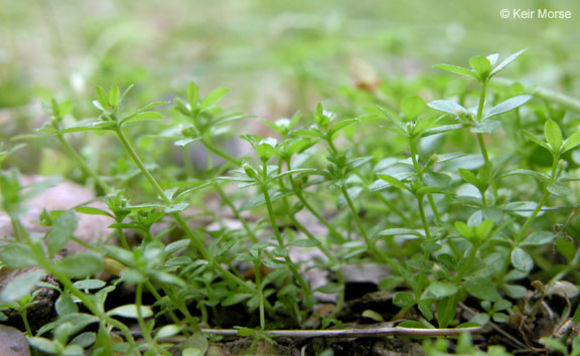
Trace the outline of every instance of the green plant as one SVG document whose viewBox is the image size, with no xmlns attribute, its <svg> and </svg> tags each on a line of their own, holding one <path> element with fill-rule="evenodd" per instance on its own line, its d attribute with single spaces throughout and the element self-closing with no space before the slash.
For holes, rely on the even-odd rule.
<svg viewBox="0 0 580 356">
<path fill-rule="evenodd" d="M 276 335 L 317 335 L 338 330 L 299 330 L 311 324 L 317 293 L 334 295 L 335 302 L 329 313 L 322 315 L 316 327 L 342 326 L 347 284 L 343 274 L 345 267 L 369 262 L 389 270 L 389 276 L 379 283 L 378 289 L 394 292 L 392 302 L 397 307 L 395 320 L 407 320 L 395 328 L 378 328 L 377 334 L 452 335 L 489 323 L 504 325 L 517 311 L 515 305 L 527 296 L 529 283 L 535 279 L 558 281 L 566 278 L 577 284 L 580 251 L 571 237 L 579 231 L 575 210 L 579 197 L 575 150 L 580 143 L 577 118 L 566 113 L 559 100 L 539 99 L 522 87 L 496 85 L 496 75 L 522 54 L 523 50 L 500 62 L 498 54 L 470 59 L 471 69 L 444 64 L 436 67 L 478 81 L 477 91 L 463 90 L 455 99 L 425 102 L 413 86 L 404 87 L 400 100 L 385 101 L 381 96 L 362 95 L 347 109 L 331 103 L 317 106 L 313 113 L 263 123 L 270 129 L 268 136 L 240 135 L 253 147 L 255 157 L 239 157 L 218 144 L 227 132 L 234 132 L 245 115 L 230 113 L 218 104 L 227 91 L 221 88 L 201 97 L 197 85 L 189 83 L 185 99 L 174 99 L 171 109 L 163 109 L 164 102 L 154 102 L 131 109 L 132 85 L 122 92 L 115 84 L 108 91 L 97 87 L 96 116 L 76 121 L 72 103 L 51 101 L 51 118 L 38 134 L 53 136 L 81 170 L 86 183 L 94 183 L 106 208 L 82 205 L 70 210 L 45 212 L 39 219 L 51 229 L 43 236 L 30 235 L 21 222 L 24 200 L 44 186 L 22 186 L 17 168 L 1 172 L 2 207 L 11 220 L 15 237 L 2 242 L 0 256 L 4 268 L 38 267 L 58 279 L 57 319 L 36 332 L 26 327 L 32 345 L 48 353 L 73 354 L 92 348 L 93 353 L 166 354 L 177 337 L 185 353 L 202 354 L 208 347 L 205 334 L 250 336 L 273 343 Z M 80 132 L 105 136 L 121 158 L 95 169 L 68 137 Z M 34 299 L 27 295 L 38 285 L 42 272 L 30 272 L 5 287 L 0 294 L 1 307 L 17 309 L 26 325 L 26 311 Z M 111 235 L 94 244 L 74 235 L 79 213 L 111 217 Z M 221 157 L 198 173 L 190 164 L 177 165 L 168 158 L 176 145 L 187 162 L 189 145 L 205 146 L 209 156 Z M 224 310 L 243 310 L 249 321 L 236 329 L 216 330 Z M 108 308 L 107 297 L 126 285 L 134 289 L 134 303 Z M 314 289 L 306 275 L 311 270 L 326 271 L 330 277 Z M 554 267 L 548 260 L 552 244 L 571 265 Z M 81 244 L 86 251 L 59 259 L 58 254 L 67 243 Z M 467 336 L 459 337 L 457 352 L 480 355 Z M 516 147 L 526 140 L 536 144 L 549 158 L 540 161 L 531 150 Z M 446 353 L 446 342 L 424 343 L 425 350 L 434 355 Z M 209 216 L 218 228 L 194 223 L 197 214 Z M 368 308 L 360 315 L 380 322 L 386 316 Z M 113 279 L 106 283 L 93 277 L 103 269 L 113 274 Z M 132 335 L 124 319 L 136 319 L 139 337 Z M 464 317 L 465 302 L 479 310 L 469 320 Z M 425 80 L 424 91 L 446 95 Z M 488 354 L 504 355 L 506 350 L 491 345 Z M 305 250 L 317 256 L 307 259 L 296 258 Z M 135 244 L 128 237 L 129 230 L 140 236 Z M 227 211 L 239 225 L 233 226 L 222 211 Z M 111 337 L 111 332 L 120 333 L 120 341 Z M 170 148 L 159 143 L 171 140 Z M 3 161 L 12 151 L 0 154 Z M 116 236 L 119 246 L 110 244 Z M 199 207 L 193 216 L 190 207 Z"/>
</svg>

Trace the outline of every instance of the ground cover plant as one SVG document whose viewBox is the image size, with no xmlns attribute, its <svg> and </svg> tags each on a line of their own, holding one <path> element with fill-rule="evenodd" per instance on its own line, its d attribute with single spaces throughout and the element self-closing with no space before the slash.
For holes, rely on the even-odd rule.
<svg viewBox="0 0 580 356">
<path fill-rule="evenodd" d="M 169 101 L 144 102 L 139 87 L 97 87 L 91 109 L 85 103 L 53 100 L 46 105 L 47 119 L 37 131 L 14 137 L 3 146 L 0 185 L 3 207 L 13 232 L 2 240 L 0 255 L 3 270 L 20 269 L 25 271 L 2 287 L 0 299 L 5 319 L 17 320 L 34 349 L 51 354 L 182 354 L 186 355 L 221 354 L 220 347 L 237 335 L 239 353 L 367 354 L 379 346 L 363 341 L 374 335 L 381 340 L 397 340 L 408 353 L 512 354 L 535 352 L 579 353 L 577 286 L 579 261 L 577 208 L 579 151 L 578 100 L 540 87 L 524 87 L 508 71 L 526 53 L 522 50 L 510 55 L 473 56 L 466 67 L 439 63 L 435 79 L 428 76 L 397 91 L 385 85 L 381 92 L 366 85 L 351 86 L 334 100 L 319 104 L 311 111 L 276 120 L 260 120 L 219 105 L 227 89 L 206 92 L 191 82 Z M 98 206 L 89 201 L 66 210 L 43 211 L 36 219 L 49 229 L 45 233 L 29 232 L 22 220 L 26 201 L 52 183 L 25 184 L 16 165 L 9 164 L 14 156 L 39 141 L 53 146 L 75 170 L 77 179 L 97 191 Z M 83 214 L 108 217 L 110 233 L 94 242 L 74 233 Z M 55 290 L 54 318 L 41 325 L 34 326 L 27 313 L 46 289 Z M 380 280 L 361 296 L 346 271 L 370 265 L 382 272 Z M 340 341 L 340 337 L 362 337 L 359 350 Z M 248 122 L 259 122 L 261 128 L 248 133 L 242 130 Z M 67 254 L 62 248 L 81 244 L 82 252 Z"/>
</svg>

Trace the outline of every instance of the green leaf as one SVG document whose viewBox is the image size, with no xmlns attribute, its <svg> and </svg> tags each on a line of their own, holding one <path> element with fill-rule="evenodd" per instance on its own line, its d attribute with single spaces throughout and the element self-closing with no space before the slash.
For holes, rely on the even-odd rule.
<svg viewBox="0 0 580 356">
<path fill-rule="evenodd" d="M 563 153 L 572 149 L 573 149 L 580 144 L 580 130 L 576 131 L 572 134 L 572 135 L 568 137 L 564 143 L 564 145 L 562 148 L 562 153 Z"/>
<path fill-rule="evenodd" d="M 128 93 L 136 86 L 132 83 L 127 86 L 127 87 L 122 93 L 118 101 L 119 105 L 123 102 L 124 98 L 128 95 Z"/>
<path fill-rule="evenodd" d="M 242 302 L 252 297 L 252 294 L 248 293 L 233 293 L 223 300 L 221 304 L 224 306 L 230 306 L 241 303 Z"/>
<path fill-rule="evenodd" d="M 493 116 L 499 115 L 512 110 L 523 105 L 534 97 L 530 95 L 521 95 L 519 96 L 513 97 L 497 105 L 488 111 L 484 118 L 489 118 Z"/>
<path fill-rule="evenodd" d="M 75 212 L 71 210 L 67 210 L 60 215 L 56 220 L 47 235 L 48 249 L 50 255 L 53 256 L 65 246 L 69 238 L 73 234 L 77 227 L 78 222 L 77 217 Z"/>
<path fill-rule="evenodd" d="M 563 255 L 569 263 L 573 260 L 576 249 L 574 242 L 569 238 L 563 237 L 556 239 L 556 247 L 559 253 Z"/>
<path fill-rule="evenodd" d="M 460 221 L 458 221 L 454 223 L 454 225 L 459 234 L 464 237 L 468 239 L 470 239 L 474 237 L 474 233 L 472 229 L 465 223 Z"/>
<path fill-rule="evenodd" d="M 19 275 L 8 283 L 6 285 L 0 292 L 0 304 L 12 304 L 16 303 L 22 299 L 30 294 L 33 289 L 45 274 L 42 270 L 36 270 L 30 272 Z"/>
<path fill-rule="evenodd" d="M 195 110 L 197 108 L 199 97 L 199 91 L 198 87 L 194 82 L 190 82 L 188 85 L 187 90 L 187 99 L 191 110 Z"/>
<path fill-rule="evenodd" d="M 568 186 L 568 185 L 562 182 L 554 182 L 550 184 L 545 188 L 552 194 L 563 198 L 569 197 L 572 193 L 572 191 Z"/>
<path fill-rule="evenodd" d="M 113 121 L 100 121 L 86 120 L 73 125 L 59 131 L 63 134 L 65 133 L 84 132 L 86 131 L 99 132 L 109 130 L 113 130 L 117 127 L 117 123 Z"/>
<path fill-rule="evenodd" d="M 108 95 L 108 101 L 109 105 L 113 108 L 117 107 L 119 103 L 120 93 L 119 87 L 117 85 L 113 85 L 110 89 Z"/>
<path fill-rule="evenodd" d="M 361 316 L 375 321 L 378 322 L 383 322 L 384 320 L 383 316 L 380 314 L 372 310 L 368 309 L 367 309 L 362 312 Z"/>
<path fill-rule="evenodd" d="M 69 344 L 75 344 L 85 348 L 89 348 L 96 340 L 96 333 L 91 331 L 92 332 L 84 332 L 76 336 L 71 340 Z"/>
<path fill-rule="evenodd" d="M 88 290 L 99 289 L 103 288 L 106 284 L 104 281 L 96 279 L 88 279 L 86 280 L 82 280 L 74 282 L 73 285 L 75 288 L 83 290 L 87 289 Z"/>
<path fill-rule="evenodd" d="M 346 119 L 348 120 L 343 120 L 337 123 L 329 130 L 329 134 L 332 135 L 336 133 L 345 128 L 358 122 L 358 120 L 356 119 Z"/>
<path fill-rule="evenodd" d="M 476 276 L 467 280 L 464 285 L 467 292 L 473 296 L 483 300 L 496 301 L 502 299 L 496 288 L 493 282 L 487 277 Z"/>
<path fill-rule="evenodd" d="M 340 292 L 343 288 L 343 286 L 339 284 L 335 283 L 329 283 L 325 285 L 316 289 L 316 291 L 317 291 L 324 294 L 331 294 Z"/>
<path fill-rule="evenodd" d="M 440 193 L 443 189 L 442 187 L 428 186 L 424 186 L 418 189 L 417 189 L 415 193 L 418 195 L 423 195 L 436 193 Z"/>
<path fill-rule="evenodd" d="M 529 272 L 533 269 L 534 263 L 532 257 L 525 251 L 521 248 L 517 247 L 512 250 L 511 255 L 511 262 L 514 267 L 519 270 L 525 272 Z"/>
<path fill-rule="evenodd" d="M 78 307 L 75 303 L 72 297 L 66 294 L 61 294 L 55 303 L 55 309 L 58 315 L 61 316 L 74 313 L 78 313 Z"/>
<path fill-rule="evenodd" d="M 552 242 L 555 238 L 556 237 L 552 232 L 548 231 L 538 231 L 529 235 L 521 244 L 521 246 L 535 246 L 546 245 Z"/>
<path fill-rule="evenodd" d="M 209 344 L 206 337 L 200 333 L 196 333 L 191 336 L 187 338 L 183 344 L 183 349 L 182 356 L 201 356 L 205 355 L 208 348 Z M 252 336 L 255 334 L 254 330 L 248 328 L 236 327 L 238 330 L 238 336 Z M 243 335 L 248 333 L 250 335 Z"/>
<path fill-rule="evenodd" d="M 103 261 L 101 256 L 93 252 L 83 252 L 64 258 L 63 260 L 57 261 L 56 266 L 61 272 L 65 273 L 69 276 L 75 278 L 85 278 L 93 275 L 101 271 L 103 267 Z"/>
<path fill-rule="evenodd" d="M 439 303 L 437 306 L 437 318 L 440 327 L 444 328 L 448 327 L 449 323 L 455 317 L 457 309 L 457 305 L 456 301 L 454 297 L 445 297 L 439 301 Z"/>
<path fill-rule="evenodd" d="M 155 335 L 155 339 L 165 338 L 174 336 L 181 332 L 182 328 L 184 327 L 174 324 L 170 324 L 164 326 L 159 329 Z"/>
<path fill-rule="evenodd" d="M 386 229 L 379 232 L 375 235 L 380 237 L 387 236 L 395 236 L 408 235 L 419 236 L 423 236 L 421 232 L 417 230 L 413 229 L 405 228 L 389 228 L 391 229 Z"/>
<path fill-rule="evenodd" d="M 408 308 L 414 305 L 415 303 L 415 299 L 414 295 L 408 292 L 397 292 L 393 297 L 393 304 L 401 308 Z"/>
<path fill-rule="evenodd" d="M 31 346 L 44 352 L 48 354 L 55 354 L 58 352 L 55 343 L 51 340 L 41 337 L 27 337 L 27 339 Z"/>
<path fill-rule="evenodd" d="M 521 299 L 527 296 L 527 290 L 525 287 L 518 285 L 509 285 L 505 284 L 503 287 L 504 290 L 509 297 L 515 299 Z"/>
<path fill-rule="evenodd" d="M 190 245 L 191 241 L 190 239 L 183 239 L 171 243 L 167 245 L 164 249 L 164 253 L 168 254 L 172 254 L 182 249 L 186 248 Z"/>
<path fill-rule="evenodd" d="M 75 210 L 76 212 L 89 215 L 96 215 L 107 216 L 113 218 L 113 215 L 108 212 L 108 211 L 101 209 L 93 207 L 87 206 L 76 207 Z"/>
<path fill-rule="evenodd" d="M 107 316 L 120 316 L 120 317 L 136 319 L 138 318 L 137 307 L 135 304 L 130 304 L 126 305 L 120 306 L 106 312 Z M 142 305 L 139 309 L 140 313 L 143 318 L 148 318 L 154 315 L 153 311 L 150 307 Z"/>
<path fill-rule="evenodd" d="M 536 144 L 548 150 L 548 151 L 552 151 L 550 147 L 543 141 L 532 133 L 524 130 L 522 133 L 523 133 L 525 137 L 531 141 Z"/>
<path fill-rule="evenodd" d="M 490 318 L 489 314 L 485 313 L 477 313 L 470 321 L 470 322 L 475 323 L 481 326 L 482 326 L 488 323 L 490 319 Z"/>
<path fill-rule="evenodd" d="M 434 100 L 427 104 L 430 108 L 457 116 L 461 115 L 467 112 L 467 109 L 460 105 L 454 102 L 447 100 Z"/>
<path fill-rule="evenodd" d="M 33 266 L 37 264 L 34 254 L 29 246 L 21 243 L 10 243 L 5 245 L 0 252 L 0 259 L 3 265 L 9 268 L 18 269 Z"/>
<path fill-rule="evenodd" d="M 187 284 L 182 279 L 175 275 L 167 272 L 161 271 L 155 271 L 154 273 L 153 271 L 153 276 L 156 280 L 165 284 L 172 284 L 182 288 L 186 288 Z"/>
<path fill-rule="evenodd" d="M 417 96 L 412 96 L 406 97 L 402 100 L 401 106 L 401 110 L 407 120 L 415 120 L 423 111 L 425 107 L 425 102 L 421 97 Z"/>
<path fill-rule="evenodd" d="M 472 57 L 469 62 L 474 71 L 478 76 L 481 80 L 486 80 L 490 74 L 492 67 L 490 62 L 488 58 L 480 56 L 475 56 L 477 57 Z"/>
<path fill-rule="evenodd" d="M 541 343 L 550 350 L 551 350 L 563 355 L 568 355 L 568 352 L 567 348 L 562 342 L 555 338 L 547 337 L 541 337 L 540 340 Z"/>
<path fill-rule="evenodd" d="M 307 247 L 312 247 L 319 246 L 321 242 L 309 239 L 300 239 L 298 240 L 293 241 L 287 244 L 290 246 Z"/>
<path fill-rule="evenodd" d="M 398 324 L 397 326 L 403 328 L 417 328 L 428 329 L 428 327 L 424 324 L 418 321 L 414 320 L 407 320 Z"/>
<path fill-rule="evenodd" d="M 378 174 L 377 176 L 381 179 L 388 183 L 392 186 L 400 189 L 407 190 L 408 190 L 405 184 L 399 180 L 391 176 L 383 174 Z"/>
<path fill-rule="evenodd" d="M 479 187 L 480 183 L 476 176 L 470 171 L 465 169 L 460 168 L 458 171 L 463 180 L 477 187 Z"/>
<path fill-rule="evenodd" d="M 110 107 L 109 106 L 109 99 L 102 86 L 98 86 L 96 87 L 97 95 L 97 100 L 93 100 L 93 105 L 98 109 L 104 112 L 106 112 L 106 108 Z"/>
<path fill-rule="evenodd" d="M 459 66 L 446 64 L 438 64 L 433 67 L 440 69 L 453 73 L 476 79 L 478 79 L 477 75 L 475 73 L 468 69 Z"/>
<path fill-rule="evenodd" d="M 228 89 L 224 88 L 220 88 L 211 92 L 206 96 L 204 98 L 201 102 L 199 106 L 202 110 L 208 108 L 216 103 L 228 93 Z"/>
<path fill-rule="evenodd" d="M 421 297 L 422 300 L 431 299 L 441 299 L 445 297 L 451 296 L 456 294 L 459 288 L 455 284 L 448 282 L 444 282 L 434 281 L 429 286 L 424 292 Z"/>
<path fill-rule="evenodd" d="M 516 59 L 523 53 L 527 50 L 526 49 L 522 49 L 504 60 L 491 71 L 490 76 L 491 77 L 495 75 Z"/>
<path fill-rule="evenodd" d="M 149 120 L 159 120 L 163 119 L 163 115 L 161 113 L 153 111 L 146 111 L 144 112 L 139 112 L 124 118 L 120 121 L 121 126 L 122 125 L 135 122 Z"/>
<path fill-rule="evenodd" d="M 560 152 L 562 146 L 563 140 L 561 131 L 559 126 L 555 121 L 548 119 L 544 126 L 544 133 L 547 143 L 551 146 L 552 150 L 551 151 L 556 153 Z"/>
<path fill-rule="evenodd" d="M 516 202 L 512 202 L 505 205 L 503 209 L 510 211 L 515 214 L 519 216 L 526 217 L 530 217 L 533 213 L 537 206 L 537 203 L 532 201 L 518 201 Z"/>
<path fill-rule="evenodd" d="M 494 223 L 492 220 L 484 220 L 476 229 L 476 233 L 477 237 L 481 240 L 485 239 L 490 233 L 493 227 Z"/>
<path fill-rule="evenodd" d="M 470 128 L 471 133 L 481 133 L 490 134 L 492 133 L 500 127 L 501 127 L 502 123 L 500 121 L 492 120 L 485 120 L 475 124 L 475 125 Z"/>
</svg>

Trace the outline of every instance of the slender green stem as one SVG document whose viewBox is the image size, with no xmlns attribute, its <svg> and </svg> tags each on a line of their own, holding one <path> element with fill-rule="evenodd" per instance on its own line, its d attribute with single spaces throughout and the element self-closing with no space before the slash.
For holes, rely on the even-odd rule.
<svg viewBox="0 0 580 356">
<path fill-rule="evenodd" d="M 520 230 L 519 234 L 515 237 L 515 241 L 518 245 L 521 241 L 522 242 L 528 229 L 534 221 L 539 213 L 540 213 L 543 207 L 547 202 L 551 194 L 546 188 L 544 188 L 542 197 L 539 203 L 538 203 L 531 216 L 528 217 L 528 218 Z M 555 155 L 553 158 L 553 162 L 550 182 L 554 182 L 557 177 L 557 171 L 559 156 Z"/>
<path fill-rule="evenodd" d="M 25 230 L 20 223 L 19 219 L 17 217 L 13 215 L 9 212 L 9 215 L 14 234 L 16 238 L 17 241 L 21 242 L 25 242 L 30 245 L 30 240 L 28 235 Z"/>
<path fill-rule="evenodd" d="M 417 151 L 415 139 L 414 137 L 409 137 L 409 141 L 412 159 L 415 170 L 423 183 L 423 172 L 418 162 L 417 155 Z M 434 217 L 436 222 L 440 222 L 440 215 L 437 207 L 431 193 L 427 194 L 427 195 L 430 206 L 433 212 Z"/>
<path fill-rule="evenodd" d="M 206 148 L 218 156 L 235 165 L 236 166 L 238 166 L 242 164 L 242 160 L 234 157 L 224 152 L 214 145 L 208 140 L 206 139 L 202 139 L 202 141 L 201 141 Z"/>
<path fill-rule="evenodd" d="M 270 222 L 276 238 L 280 247 L 283 249 L 286 249 L 283 239 L 280 233 L 273 209 L 268 189 L 267 178 L 267 162 L 263 161 L 262 178 L 262 189 L 268 212 Z M 288 266 L 292 273 L 307 295 L 311 295 L 310 287 L 309 287 L 307 282 L 303 278 L 296 267 L 297 266 L 293 263 L 288 255 L 286 255 L 285 260 Z"/>
<path fill-rule="evenodd" d="M 487 85 L 487 80 L 483 80 L 482 84 L 478 106 L 477 116 L 477 120 L 479 123 L 482 119 L 484 106 L 485 104 Z"/>
<path fill-rule="evenodd" d="M 423 226 L 427 241 L 431 241 L 431 236 L 423 205 L 423 196 L 417 196 L 417 198 L 418 206 Z"/>
<path fill-rule="evenodd" d="M 481 190 L 483 191 L 480 191 L 482 203 L 482 207 L 484 208 L 487 207 L 487 202 L 485 194 L 485 190 Z"/>
<path fill-rule="evenodd" d="M 516 236 L 515 241 L 518 245 L 521 241 L 522 242 L 528 229 L 534 221 L 544 206 L 547 202 L 551 194 L 545 189 L 543 195 L 539 203 L 538 203 L 531 216 L 529 216 L 520 230 L 519 234 Z"/>
<path fill-rule="evenodd" d="M 166 205 L 171 205 L 171 201 L 167 196 L 165 192 L 157 180 L 146 167 L 127 136 L 119 126 L 115 131 L 120 141 L 135 163 L 143 174 L 153 187 L 158 195 Z M 196 248 L 203 258 L 209 261 L 211 257 L 208 253 L 200 239 L 191 229 L 179 212 L 173 212 L 172 215 L 176 221 L 193 243 L 194 247 Z"/>
<path fill-rule="evenodd" d="M 297 220 L 292 213 L 290 217 L 292 223 L 301 231 L 303 232 L 308 239 L 317 243 L 317 247 L 328 259 L 333 265 L 337 266 L 339 262 L 329 250 L 305 227 Z M 342 273 L 339 268 L 336 272 L 338 283 L 342 287 L 339 292 L 337 303 L 334 310 L 331 314 L 333 316 L 337 315 L 342 309 L 344 305 L 345 288 L 344 287 L 344 279 Z"/>
<path fill-rule="evenodd" d="M 488 154 L 484 139 L 482 134 L 478 132 L 477 136 L 478 142 L 480 147 L 481 153 L 483 157 L 484 161 L 487 166 L 491 167 L 491 165 Z"/>
<path fill-rule="evenodd" d="M 230 279 L 230 281 L 247 289 L 249 289 L 252 293 L 256 292 L 242 280 L 224 268 L 218 263 L 213 263 L 215 262 L 212 257 L 205 248 L 199 236 L 194 233 L 179 212 L 173 212 L 171 214 L 175 220 L 192 242 L 194 246 L 200 254 L 202 258 L 210 262 L 210 264 L 220 272 L 224 278 Z M 170 205 L 171 201 L 167 196 L 161 186 L 153 175 L 149 171 L 146 167 L 127 136 L 119 126 L 115 131 L 120 141 L 130 155 L 137 166 L 153 187 L 165 204 Z"/>
<path fill-rule="evenodd" d="M 411 223 L 410 219 L 398 209 L 395 205 L 379 192 L 375 192 L 377 193 L 376 195 L 390 210 L 391 211 L 401 218 L 401 219 L 405 224 L 410 225 Z"/>
<path fill-rule="evenodd" d="M 461 269 L 455 277 L 456 281 L 460 283 L 462 279 L 469 270 L 473 263 L 477 254 L 480 245 L 472 242 L 472 246 L 466 261 L 463 265 Z"/>
<path fill-rule="evenodd" d="M 65 274 L 61 272 L 53 266 L 52 262 L 45 257 L 42 248 L 36 244 L 29 244 L 40 267 L 44 269 L 48 273 L 54 276 L 64 287 L 67 290 L 84 304 L 86 308 L 100 320 L 105 322 L 120 330 L 123 334 L 133 349 L 136 347 L 135 341 L 128 327 L 122 323 L 110 317 L 103 312 L 94 304 L 92 299 L 91 299 L 79 290 L 75 288 L 70 278 Z"/>
<path fill-rule="evenodd" d="M 479 100 L 477 114 L 476 118 L 477 122 L 481 122 L 483 118 L 483 111 L 485 104 L 486 95 L 487 87 L 487 80 L 482 82 Z M 489 169 L 493 171 L 492 168 L 484 138 L 482 133 L 477 133 L 477 138 L 481 153 L 484 160 L 485 164 Z M 495 199 L 497 199 L 498 190 L 497 185 L 494 178 L 492 178 L 491 184 L 493 192 Z M 483 196 L 482 200 L 485 198 Z"/>
<path fill-rule="evenodd" d="M 440 222 L 441 220 L 441 218 L 436 204 L 435 203 L 433 196 L 430 192 L 428 195 L 427 193 L 427 198 L 432 211 L 436 222 Z"/>
<path fill-rule="evenodd" d="M 88 166 L 85 161 L 81 156 L 64 138 L 62 134 L 57 133 L 57 139 L 63 146 L 69 155 L 71 155 L 79 165 L 86 175 L 90 176 L 95 182 L 99 186 L 100 186 L 103 191 L 108 194 L 112 191 L 111 187 L 100 178 L 97 173 Z"/>
<path fill-rule="evenodd" d="M 574 270 L 577 270 L 578 266 L 580 263 L 580 248 L 578 248 L 570 263 L 561 271 L 553 277 L 550 281 L 556 281 L 560 280 L 566 276 L 569 273 Z"/>
<path fill-rule="evenodd" d="M 128 250 L 129 249 L 130 249 L 122 228 L 121 227 L 117 227 L 116 230 L 119 237 L 119 239 L 123 248 Z M 121 223 L 120 221 L 116 223 Z"/>
<path fill-rule="evenodd" d="M 136 307 L 137 319 L 141 333 L 148 345 L 150 347 L 154 350 L 158 351 L 156 344 L 151 335 L 148 327 L 145 322 L 141 309 L 142 305 L 142 301 L 143 283 L 138 283 L 136 287 L 135 303 Z"/>
<path fill-rule="evenodd" d="M 158 181 L 146 167 L 130 141 L 129 138 L 119 126 L 115 131 L 116 134 L 122 144 L 142 173 L 153 187 L 159 196 L 165 204 L 170 205 L 171 201 L 167 196 Z"/>
<path fill-rule="evenodd" d="M 258 259 L 254 263 L 255 277 L 259 302 L 259 313 L 260 327 L 263 331 L 266 327 L 265 315 L 264 304 L 264 297 L 263 292 L 261 275 L 260 266 L 260 253 L 258 253 Z"/>
<path fill-rule="evenodd" d="M 304 207 L 321 223 L 323 224 L 334 237 L 338 238 L 340 242 L 345 242 L 344 238 L 325 218 L 320 215 L 304 197 L 302 190 L 291 175 L 289 175 L 289 179 L 291 183 L 293 189 L 296 196 Z"/>
<path fill-rule="evenodd" d="M 27 313 L 27 311 L 25 310 L 21 310 L 19 309 L 18 311 L 20 315 L 26 331 L 26 333 L 28 337 L 32 337 L 34 336 L 28 320 Z"/>
<path fill-rule="evenodd" d="M 374 245 L 370 239 L 358 215 L 358 212 L 351 199 L 345 186 L 343 185 L 341 188 L 342 193 L 346 200 L 354 219 L 357 226 L 367 246 L 368 250 L 377 256 L 379 256 L 379 253 Z"/>
<path fill-rule="evenodd" d="M 153 296 L 157 302 L 162 301 L 162 297 L 152 284 L 151 281 L 147 280 L 148 281 L 145 281 L 144 285 Z M 177 316 L 173 311 L 169 309 L 168 314 L 172 321 L 176 324 L 182 323 L 181 322 L 180 320 Z M 176 301 L 173 297 L 172 299 L 171 297 L 172 301 L 176 302 Z"/>
<path fill-rule="evenodd" d="M 214 186 L 217 191 L 220 195 L 223 201 L 230 209 L 233 213 L 236 218 L 242 225 L 248 236 L 253 243 L 258 243 L 259 239 L 254 232 L 247 223 L 245 219 L 240 214 L 238 209 L 235 206 L 232 201 L 223 190 L 217 182 Z"/>
</svg>

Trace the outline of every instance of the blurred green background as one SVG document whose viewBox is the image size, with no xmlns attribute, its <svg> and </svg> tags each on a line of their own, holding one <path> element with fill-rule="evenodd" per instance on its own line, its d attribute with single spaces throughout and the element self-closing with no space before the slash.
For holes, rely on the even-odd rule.
<svg viewBox="0 0 580 356">
<path fill-rule="evenodd" d="M 193 79 L 207 90 L 224 86 L 232 90 L 230 97 L 241 108 L 253 114 L 275 117 L 288 114 L 336 92 L 338 87 L 350 84 L 358 63 L 363 62 L 363 71 L 371 68 L 387 81 L 435 72 L 431 65 L 444 62 L 466 65 L 469 56 L 499 52 L 504 55 L 525 48 L 529 49 L 521 66 L 527 77 L 522 79 L 577 95 L 580 89 L 578 82 L 580 43 L 580 2 L 573 0 L 543 1 L 368 1 L 319 1 L 235 0 L 189 1 L 36 0 L 18 1 L 2 0 L 0 14 L 0 108 L 28 105 L 34 98 L 45 99 L 51 96 L 75 97 L 92 96 L 95 84 L 106 86 L 114 82 L 122 86 L 135 83 L 150 95 L 167 95 Z M 504 8 L 571 10 L 572 20 L 544 20 L 502 19 L 498 12 Z"/>
<path fill-rule="evenodd" d="M 39 127 L 47 118 L 46 105 L 51 98 L 74 101 L 76 118 L 96 114 L 90 104 L 96 86 L 137 84 L 131 99 L 137 101 L 170 100 L 176 95 L 183 95 L 187 81 L 196 80 L 204 94 L 218 87 L 230 88 L 225 106 L 259 117 L 273 119 L 290 116 L 298 110 L 309 113 L 317 102 L 332 99 L 334 104 L 343 106 L 343 114 L 355 113 L 356 108 L 370 101 L 356 101 L 361 94 L 355 88 L 371 91 L 378 88 L 380 100 L 395 105 L 403 95 L 420 94 L 427 100 L 453 95 L 451 75 L 432 68 L 439 62 L 467 65 L 469 57 L 499 52 L 504 57 L 526 47 L 529 51 L 503 74 L 533 86 L 540 85 L 579 98 L 580 4 L 577 0 L 542 1 L 377 1 L 235 0 L 189 1 L 36 0 L 16 1 L 0 0 L 0 139 L 4 140 Z M 36 147 L 16 163 L 27 172 L 55 173 L 57 159 L 43 147 L 50 143 L 37 141 Z M 570 10 L 573 19 L 546 20 L 501 19 L 500 10 L 505 8 Z M 98 157 L 100 149 L 95 149 L 91 157 Z"/>
</svg>

